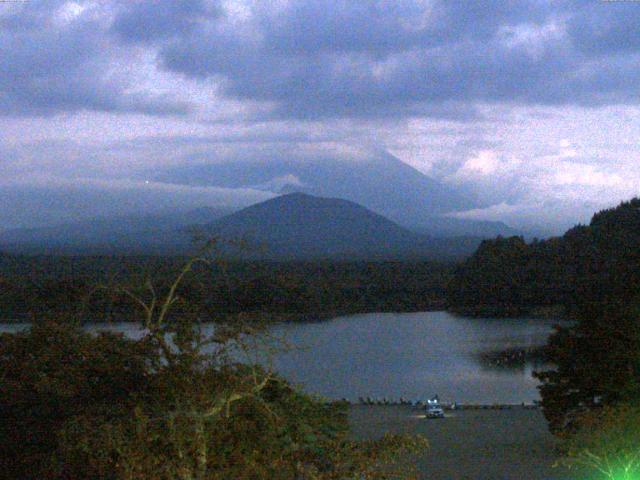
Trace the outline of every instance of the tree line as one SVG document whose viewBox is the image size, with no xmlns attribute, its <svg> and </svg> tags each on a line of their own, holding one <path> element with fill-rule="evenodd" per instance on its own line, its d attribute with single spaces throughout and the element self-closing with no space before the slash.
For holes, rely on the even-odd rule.
<svg viewBox="0 0 640 480">
<path fill-rule="evenodd" d="M 640 199 L 634 199 L 618 206 L 595 214 L 589 225 L 579 225 L 569 230 L 562 237 L 528 243 L 521 237 L 499 238 L 483 241 L 477 251 L 457 268 L 448 290 L 448 302 L 450 310 L 471 315 L 515 316 L 532 314 L 559 306 L 569 318 L 586 302 L 605 302 L 611 299 L 626 301 L 633 298 L 637 292 L 640 273 Z"/>
<path fill-rule="evenodd" d="M 565 463 L 612 480 L 637 478 L 640 473 L 640 199 L 636 198 L 595 214 L 589 225 L 575 227 L 559 238 L 527 243 L 520 237 L 502 238 L 483 242 L 476 253 L 458 268 L 450 284 L 449 301 L 453 310 L 479 315 L 496 315 L 513 316 L 534 314 L 545 309 L 560 308 L 566 318 L 572 321 L 569 325 L 557 326 L 549 339 L 545 352 L 554 368 L 533 374 L 540 380 L 541 405 L 550 429 L 561 441 Z"/>
<path fill-rule="evenodd" d="M 168 284 L 161 286 L 149 279 L 137 290 L 130 285 L 113 283 L 108 287 L 137 305 L 135 319 L 145 333 L 138 339 L 112 333 L 89 334 L 81 328 L 81 318 L 49 312 L 24 332 L 0 334 L 0 478 L 14 479 L 177 480 L 219 480 L 247 478 L 330 480 L 347 478 L 372 479 L 413 478 L 411 464 L 401 460 L 427 446 L 425 438 L 389 435 L 374 441 L 355 441 L 349 434 L 346 405 L 326 402 L 303 393 L 271 370 L 268 362 L 256 362 L 257 351 L 267 356 L 277 345 L 267 336 L 267 322 L 246 322 L 241 315 L 211 319 L 206 309 L 183 294 L 183 287 L 197 281 L 203 271 L 197 267 L 210 264 L 207 257 L 193 257 L 178 270 Z M 215 329 L 201 328 L 213 320 Z"/>
<path fill-rule="evenodd" d="M 447 283 L 453 271 L 453 265 L 430 262 L 256 262 L 219 262 L 198 267 L 198 276 L 185 279 L 181 287 L 181 294 L 208 310 L 212 316 L 244 314 L 267 315 L 287 320 L 310 320 L 330 317 L 342 314 L 387 311 L 414 311 L 444 309 Z M 93 321 L 130 319 L 134 313 L 130 300 L 110 288 L 111 284 L 127 284 L 132 289 L 142 289 L 147 278 L 155 278 L 161 290 L 167 287 L 185 259 L 179 257 L 38 257 L 0 255 L 0 319 L 7 321 L 37 319 L 42 312 L 56 311 L 65 313 L 83 310 L 86 318 Z"/>
</svg>

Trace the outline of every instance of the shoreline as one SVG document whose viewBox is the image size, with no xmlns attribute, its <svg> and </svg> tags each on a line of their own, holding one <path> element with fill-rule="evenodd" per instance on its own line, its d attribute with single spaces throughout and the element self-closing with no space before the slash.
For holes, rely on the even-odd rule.
<svg viewBox="0 0 640 480">
<path fill-rule="evenodd" d="M 445 411 L 468 410 L 537 410 L 541 409 L 539 403 L 534 401 L 533 403 L 528 402 L 514 403 L 469 403 L 447 402 L 440 402 L 439 404 Z M 354 407 L 359 406 L 392 407 L 404 407 L 420 409 L 426 407 L 427 402 L 422 400 L 415 401 L 411 401 L 403 399 L 388 399 L 384 398 L 380 399 L 365 398 L 361 398 L 357 401 L 351 401 L 347 399 L 331 400 L 326 403 L 338 403 Z"/>
</svg>

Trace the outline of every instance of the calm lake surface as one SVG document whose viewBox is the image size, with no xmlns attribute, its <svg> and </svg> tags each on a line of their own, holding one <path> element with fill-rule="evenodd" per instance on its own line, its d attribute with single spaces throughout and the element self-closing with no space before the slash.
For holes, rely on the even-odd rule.
<svg viewBox="0 0 640 480">
<path fill-rule="evenodd" d="M 555 321 L 535 319 L 483 319 L 459 317 L 443 312 L 422 312 L 418 313 L 384 313 L 353 315 L 316 323 L 281 324 L 274 327 L 273 332 L 276 336 L 285 338 L 295 349 L 277 354 L 273 360 L 274 368 L 291 381 L 304 387 L 306 391 L 334 399 L 345 398 L 356 401 L 360 397 L 425 399 L 437 393 L 443 401 L 486 403 L 511 403 L 530 402 L 539 398 L 536 387 L 538 383 L 531 375 L 533 370 L 545 366 L 524 362 L 514 367 L 497 367 L 486 363 L 479 355 L 483 352 L 544 345 Z M 120 331 L 132 336 L 140 335 L 139 327 L 130 324 L 91 325 L 90 330 L 106 329 Z M 0 331 L 14 331 L 25 326 L 0 324 Z"/>
</svg>

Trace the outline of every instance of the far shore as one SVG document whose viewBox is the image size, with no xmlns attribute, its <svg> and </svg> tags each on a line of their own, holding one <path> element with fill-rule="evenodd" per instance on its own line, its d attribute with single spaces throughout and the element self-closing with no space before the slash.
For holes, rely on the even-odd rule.
<svg viewBox="0 0 640 480">
<path fill-rule="evenodd" d="M 316 312 L 294 313 L 282 312 L 246 311 L 220 314 L 221 317 L 225 315 L 243 315 L 249 318 L 257 318 L 262 317 L 267 318 L 270 323 L 316 323 L 328 321 L 343 317 L 373 314 L 411 314 L 427 312 L 445 312 L 453 316 L 471 318 L 519 319 L 536 320 L 557 320 L 561 322 L 567 320 L 562 308 L 536 309 L 524 312 L 506 314 L 505 312 L 498 309 L 447 308 L 440 304 L 435 304 L 413 308 L 400 305 L 393 308 L 371 309 L 344 309 Z M 12 317 L 0 318 L 0 324 L 30 324 L 35 314 L 16 314 Z M 140 318 L 124 315 L 113 317 L 109 320 L 101 319 L 95 322 L 84 322 L 88 324 L 123 323 L 138 323 Z M 64 311 L 60 316 L 64 318 Z"/>
</svg>

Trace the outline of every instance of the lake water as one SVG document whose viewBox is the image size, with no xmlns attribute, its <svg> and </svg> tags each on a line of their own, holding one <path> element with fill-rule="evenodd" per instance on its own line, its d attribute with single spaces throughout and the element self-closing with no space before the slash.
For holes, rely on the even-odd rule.
<svg viewBox="0 0 640 480">
<path fill-rule="evenodd" d="M 273 361 L 274 368 L 294 383 L 302 385 L 306 391 L 334 399 L 345 398 L 356 401 L 360 397 L 424 399 L 437 393 L 442 400 L 466 403 L 513 403 L 530 402 L 539 398 L 536 381 L 531 374 L 534 369 L 542 366 L 524 362 L 514 368 L 496 367 L 488 364 L 479 357 L 482 352 L 544 345 L 555 321 L 534 319 L 484 319 L 459 317 L 443 312 L 422 312 L 418 313 L 384 313 L 353 315 L 316 323 L 288 323 L 275 326 L 272 331 L 297 347 L 293 350 L 277 354 Z M 139 329 L 131 324 L 92 325 L 91 330 L 106 328 L 124 332 L 132 336 L 140 335 Z M 25 326 L 0 324 L 0 331 L 16 330 Z"/>
</svg>

